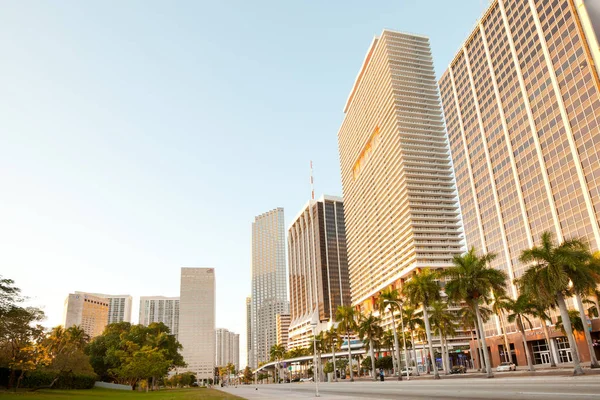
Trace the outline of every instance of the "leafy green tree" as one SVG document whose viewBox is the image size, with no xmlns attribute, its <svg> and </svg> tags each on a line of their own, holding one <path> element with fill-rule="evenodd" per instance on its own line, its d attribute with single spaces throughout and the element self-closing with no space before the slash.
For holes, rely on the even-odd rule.
<svg viewBox="0 0 600 400">
<path fill-rule="evenodd" d="M 358 334 L 361 340 L 366 343 L 368 348 L 372 365 L 369 370 L 372 371 L 372 379 L 376 381 L 374 349 L 374 343 L 380 340 L 384 330 L 380 327 L 381 319 L 370 313 L 368 316 L 360 315 L 357 328 L 358 328 Z"/>
<path fill-rule="evenodd" d="M 574 291 L 582 312 L 581 294 L 588 292 L 597 282 L 598 277 L 596 264 L 592 258 L 587 246 L 579 239 L 568 239 L 557 245 L 554 241 L 552 233 L 544 232 L 541 237 L 541 244 L 521 252 L 520 261 L 525 264 L 534 264 L 528 268 L 518 281 L 521 293 L 526 294 L 533 301 L 543 303 L 554 302 L 558 305 L 571 351 L 574 367 L 574 375 L 583 375 L 584 371 L 581 366 L 576 344 L 569 318 L 565 298 L 571 296 Z M 594 352 L 593 347 L 590 353 L 592 358 L 592 366 L 596 365 Z"/>
<path fill-rule="evenodd" d="M 180 366 L 186 366 L 180 353 L 182 346 L 169 331 L 168 327 L 162 323 L 153 323 L 148 326 L 136 325 L 124 322 L 107 325 L 102 335 L 95 338 L 86 346 L 86 352 L 90 357 L 90 362 L 96 373 L 106 380 L 134 386 L 142 379 L 152 379 L 152 389 L 157 379 L 167 374 L 170 369 Z M 144 369 L 143 362 L 154 362 L 154 367 L 148 366 Z M 155 375 L 147 376 L 146 372 L 150 372 Z"/>
<path fill-rule="evenodd" d="M 527 324 L 531 330 L 533 326 L 527 315 L 533 315 L 533 307 L 527 295 L 522 294 L 515 300 L 511 299 L 507 300 L 507 309 L 509 310 L 508 321 L 512 323 L 516 322 L 518 328 L 521 334 L 529 370 L 534 371 L 533 361 L 530 353 L 525 332 L 525 324 Z"/>
<path fill-rule="evenodd" d="M 376 368 L 381 368 L 385 370 L 393 370 L 393 360 L 391 356 L 385 356 L 377 359 L 376 364 Z"/>
<path fill-rule="evenodd" d="M 435 357 L 432 344 L 432 337 L 431 326 L 429 318 L 428 308 L 432 302 L 440 300 L 440 288 L 437 280 L 438 274 L 429 269 L 425 269 L 418 273 L 414 274 L 408 282 L 406 282 L 403 288 L 403 293 L 409 300 L 413 304 L 422 305 L 423 311 L 423 315 L 429 348 L 430 357 L 434 361 Z M 437 363 L 433 362 L 434 379 L 440 379 L 439 373 L 436 364 Z"/>
<path fill-rule="evenodd" d="M 253 376 L 251 368 L 248 366 L 245 367 L 243 374 L 243 379 L 245 384 L 249 384 L 252 382 Z"/>
<path fill-rule="evenodd" d="M 480 307 L 483 303 L 490 304 L 490 294 L 495 293 L 498 295 L 505 293 L 507 275 L 502 271 L 494 269 L 489 265 L 496 255 L 491 253 L 480 256 L 477 255 L 473 246 L 466 254 L 459 256 L 454 256 L 453 261 L 454 267 L 446 269 L 441 275 L 447 279 L 445 290 L 449 298 L 456 302 L 464 301 L 472 305 L 474 310 L 478 327 L 480 332 L 484 332 L 480 309 Z M 487 377 L 489 378 L 493 377 L 488 349 L 484 333 L 480 337 L 482 344 L 482 350 L 485 362 Z"/>
<path fill-rule="evenodd" d="M 338 323 L 338 331 L 346 334 L 348 350 L 348 359 L 349 363 L 351 363 L 351 343 L 350 332 L 354 332 L 357 328 L 356 317 L 356 312 L 352 306 L 339 306 L 336 312 L 335 318 Z M 352 369 L 352 365 L 350 364 L 350 382 L 354 382 L 354 378 Z"/>
<path fill-rule="evenodd" d="M 39 366 L 47 365 L 49 359 L 46 352 L 39 345 L 44 336 L 44 328 L 39 324 L 45 317 L 43 311 L 34 307 L 21 307 L 20 305 L 25 299 L 21 294 L 21 290 L 16 286 L 14 281 L 0 276 L 0 350 L 3 356 L 0 362 L 10 369 L 9 387 L 18 387 L 26 371 L 34 369 Z M 15 376 L 18 370 L 22 371 L 19 377 Z"/>
</svg>

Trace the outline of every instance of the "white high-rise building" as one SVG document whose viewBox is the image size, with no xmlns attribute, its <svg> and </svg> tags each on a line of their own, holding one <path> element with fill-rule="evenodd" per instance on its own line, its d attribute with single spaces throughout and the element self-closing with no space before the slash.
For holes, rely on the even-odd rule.
<svg viewBox="0 0 600 400">
<path fill-rule="evenodd" d="M 236 370 L 239 370 L 239 336 L 240 335 L 223 328 L 216 329 L 216 366 L 226 366 L 229 362 L 235 365 Z"/>
<path fill-rule="evenodd" d="M 343 192 L 351 295 L 352 305 L 365 314 L 374 311 L 380 292 L 388 288 L 401 288 L 406 280 L 423 268 L 444 268 L 452 266 L 452 258 L 463 251 L 457 193 L 454 183 L 447 137 L 445 132 L 429 39 L 423 36 L 384 30 L 382 34 L 374 39 L 361 68 L 344 109 L 345 117 L 338 136 Z"/>
<path fill-rule="evenodd" d="M 173 335 L 178 339 L 180 298 L 178 297 L 150 296 L 142 296 L 140 299 L 139 323 L 146 326 L 154 322 L 162 322 L 168 327 Z"/>
<path fill-rule="evenodd" d="M 131 322 L 132 304 L 133 300 L 132 296 L 128 295 L 117 295 L 97 294 L 93 293 L 92 295 L 104 298 L 108 300 L 109 305 L 108 320 L 108 324 L 116 323 L 121 322 Z M 83 293 L 81 292 L 75 292 L 78 293 Z"/>
<path fill-rule="evenodd" d="M 289 314 L 289 303 L 287 299 L 287 284 L 285 252 L 285 241 L 284 212 L 283 208 L 277 208 L 256 217 L 252 225 L 252 306 L 251 313 L 252 325 L 251 329 L 252 339 L 252 355 L 250 367 L 256 368 L 260 362 L 268 361 L 270 357 L 269 352 L 270 348 L 277 343 L 277 329 L 276 318 L 277 314 Z"/>
<path fill-rule="evenodd" d="M 179 342 L 183 345 L 182 355 L 188 366 L 182 370 L 193 372 L 198 379 L 212 379 L 214 375 L 215 357 L 215 273 L 213 268 L 181 268 L 179 328 Z"/>
</svg>

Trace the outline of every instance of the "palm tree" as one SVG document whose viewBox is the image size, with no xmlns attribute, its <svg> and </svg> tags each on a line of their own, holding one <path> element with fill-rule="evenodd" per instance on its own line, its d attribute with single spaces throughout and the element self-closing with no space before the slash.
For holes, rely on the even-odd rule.
<svg viewBox="0 0 600 400">
<path fill-rule="evenodd" d="M 471 332 L 471 339 L 475 341 L 477 349 L 477 354 L 479 361 L 479 366 L 478 370 L 483 370 L 483 356 L 479 330 L 477 325 L 477 321 L 473 305 L 466 302 L 459 312 L 459 317 L 463 328 Z M 480 307 L 479 309 L 483 322 L 486 323 L 492 315 L 492 311 L 485 307 Z M 475 331 L 475 338 L 473 338 L 473 331 Z"/>
<path fill-rule="evenodd" d="M 322 352 L 327 351 L 327 346 L 324 340 L 325 339 L 324 335 L 324 331 L 322 331 L 314 337 L 318 359 L 319 367 L 319 372 L 320 382 L 324 381 L 324 376 L 322 358 Z"/>
<path fill-rule="evenodd" d="M 380 342 L 382 347 L 386 349 L 392 354 L 395 352 L 394 341 L 394 335 L 392 331 L 388 329 L 384 332 L 383 333 L 381 342 Z"/>
<path fill-rule="evenodd" d="M 547 344 L 548 349 L 550 351 L 551 344 L 550 337 L 547 324 L 547 321 L 551 321 L 550 317 L 547 313 L 547 309 L 551 307 L 548 305 L 544 305 L 537 301 L 531 301 L 531 314 L 535 317 L 540 320 Z M 550 365 L 552 367 L 556 367 L 556 363 L 553 352 L 549 351 Z"/>
<path fill-rule="evenodd" d="M 285 354 L 285 348 L 280 344 L 274 344 L 270 349 L 270 355 L 271 359 L 277 362 L 277 366 L 275 370 L 275 374 L 274 378 L 278 381 L 277 376 L 279 372 L 278 370 L 279 368 L 279 362 L 283 357 Z"/>
<path fill-rule="evenodd" d="M 424 269 L 423 271 L 414 275 L 403 287 L 403 294 L 409 299 L 411 303 L 422 305 L 423 309 L 423 315 L 429 348 L 429 351 L 433 366 L 434 375 L 434 379 L 440 379 L 435 360 L 435 355 L 433 349 L 431 331 L 431 326 L 428 312 L 428 308 L 432 302 L 440 300 L 440 288 L 437 280 L 438 274 L 430 269 Z"/>
<path fill-rule="evenodd" d="M 584 329 L 582 321 L 577 310 L 569 310 L 568 314 L 571 326 L 574 332 L 582 332 Z M 557 329 L 560 329 L 565 334 L 565 328 L 562 322 L 562 317 L 558 315 L 557 320 L 555 325 Z"/>
<path fill-rule="evenodd" d="M 530 249 L 522 251 L 520 261 L 526 264 L 533 263 L 525 272 L 518 281 L 521 292 L 527 295 L 534 301 L 545 303 L 552 301 L 558 305 L 571 351 L 574 367 L 574 375 L 584 375 L 583 369 L 582 369 L 572 328 L 568 315 L 568 311 L 565 298 L 571 295 L 570 286 L 571 282 L 578 299 L 582 299 L 579 295 L 586 292 L 596 277 L 594 263 L 590 263 L 590 254 L 585 245 L 580 239 L 572 239 L 564 241 L 558 245 L 554 242 L 551 232 L 542 233 L 540 246 L 535 246 Z M 592 366 L 595 359 L 592 347 L 590 354 L 592 358 Z"/>
<path fill-rule="evenodd" d="M 448 310 L 448 304 L 443 301 L 436 301 L 431 304 L 431 320 L 435 333 L 440 335 L 440 340 L 443 366 L 446 375 L 449 374 L 449 356 L 447 344 L 447 336 L 456 336 L 456 328 L 455 315 Z"/>
<path fill-rule="evenodd" d="M 411 343 L 412 357 L 414 361 L 416 366 L 417 359 L 415 345 L 414 334 L 418 327 L 423 326 L 423 319 L 419 317 L 417 312 L 414 307 L 405 305 L 402 310 L 404 321 L 406 327 L 410 333 L 411 337 L 410 341 Z M 415 372 L 418 377 L 419 375 L 418 368 L 415 368 Z"/>
<path fill-rule="evenodd" d="M 488 264 L 495 258 L 495 254 L 490 253 L 478 257 L 473 246 L 467 253 L 461 256 L 455 256 L 453 259 L 454 268 L 449 268 L 443 272 L 443 276 L 448 278 L 445 288 L 449 298 L 457 302 L 464 301 L 472 305 L 475 312 L 477 324 L 480 329 L 483 355 L 485 360 L 487 377 L 490 378 L 494 376 L 491 367 L 480 310 L 480 302 L 489 303 L 490 298 L 489 295 L 493 292 L 500 294 L 504 293 L 507 276 L 504 272 L 493 268 Z"/>
<path fill-rule="evenodd" d="M 333 325 L 329 330 L 325 331 L 324 340 L 327 345 L 330 346 L 332 354 L 332 358 L 334 377 L 334 379 L 337 383 L 338 379 L 337 377 L 336 362 L 336 358 L 335 351 L 339 344 L 339 335 L 337 331 Z"/>
<path fill-rule="evenodd" d="M 353 370 L 352 369 L 352 364 L 350 332 L 355 331 L 357 327 L 355 316 L 356 316 L 356 312 L 352 306 L 339 306 L 336 312 L 335 318 L 338 323 L 338 331 L 346 334 L 348 351 L 348 360 L 350 372 L 350 381 L 354 382 Z"/>
<path fill-rule="evenodd" d="M 532 324 L 527 315 L 533 315 L 532 305 L 529 299 L 526 295 L 522 294 L 515 300 L 509 299 L 507 302 L 507 307 L 510 313 L 508 316 L 508 322 L 513 323 L 516 321 L 518 329 L 521 333 L 527 361 L 529 370 L 534 372 L 534 368 L 525 333 L 525 321 L 531 330 Z"/>
<path fill-rule="evenodd" d="M 376 379 L 375 363 L 374 352 L 374 343 L 380 340 L 383 333 L 383 330 L 380 325 L 381 319 L 370 313 L 369 316 L 360 315 L 358 325 L 358 334 L 361 340 L 368 345 L 372 368 L 372 376 L 375 381 Z"/>
<path fill-rule="evenodd" d="M 493 293 L 494 300 L 492 304 L 491 309 L 496 316 L 497 316 L 500 323 L 502 333 L 504 341 L 505 352 L 504 353 L 506 363 L 510 361 L 510 347 L 507 334 L 506 327 L 504 323 L 504 311 L 508 309 L 508 301 L 510 298 L 504 294 L 500 293 Z"/>
<path fill-rule="evenodd" d="M 398 380 L 402 380 L 402 374 L 400 373 L 401 369 L 400 364 L 400 354 L 397 331 L 396 328 L 394 312 L 398 307 L 398 304 L 401 300 L 399 292 L 397 289 L 388 288 L 381 293 L 378 300 L 378 307 L 381 311 L 382 314 L 389 305 L 392 318 L 392 327 L 394 335 L 394 341 L 395 355 L 392 351 L 392 359 L 396 358 L 395 359 L 396 363 L 395 364 L 394 372 L 398 374 Z"/>
</svg>

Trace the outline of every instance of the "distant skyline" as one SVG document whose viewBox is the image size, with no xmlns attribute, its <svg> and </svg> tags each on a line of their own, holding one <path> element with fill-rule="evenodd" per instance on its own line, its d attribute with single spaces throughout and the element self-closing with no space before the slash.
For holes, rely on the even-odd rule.
<svg viewBox="0 0 600 400">
<path fill-rule="evenodd" d="M 286 228 L 310 197 L 309 160 L 314 160 L 315 194 L 342 195 L 336 134 L 343 118 L 343 108 L 370 42 L 386 28 L 430 36 L 437 77 L 441 75 L 487 5 L 487 0 L 444 1 L 297 1 L 166 2 L 161 1 L 91 2 L 1 1 L 0 42 L 4 62 L 0 63 L 0 181 L 0 275 L 13 279 L 34 304 L 44 306 L 47 327 L 61 324 L 64 297 L 75 291 L 133 295 L 133 322 L 138 322 L 139 296 L 179 296 L 180 267 L 215 267 L 217 294 L 216 326 L 245 333 L 245 297 L 250 294 L 251 222 L 256 215 L 279 206 L 286 210 Z M 240 359 L 245 360 L 245 334 L 242 334 Z"/>
</svg>

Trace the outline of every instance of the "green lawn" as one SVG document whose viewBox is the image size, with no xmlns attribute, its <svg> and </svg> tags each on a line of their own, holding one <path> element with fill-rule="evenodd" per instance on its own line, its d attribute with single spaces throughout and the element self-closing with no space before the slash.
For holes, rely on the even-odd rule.
<svg viewBox="0 0 600 400">
<path fill-rule="evenodd" d="M 144 399 L 153 400 L 177 400 L 181 399 L 198 400 L 227 400 L 242 399 L 238 397 L 212 389 L 179 389 L 169 390 L 167 389 L 149 393 L 139 392 L 103 389 L 98 388 L 89 390 L 42 390 L 35 392 L 20 392 L 16 393 L 0 391 L 0 400 L 6 400 L 10 399 L 21 400 L 83 400 L 89 399 L 96 400 L 104 399 L 115 400 L 140 400 Z"/>
</svg>

